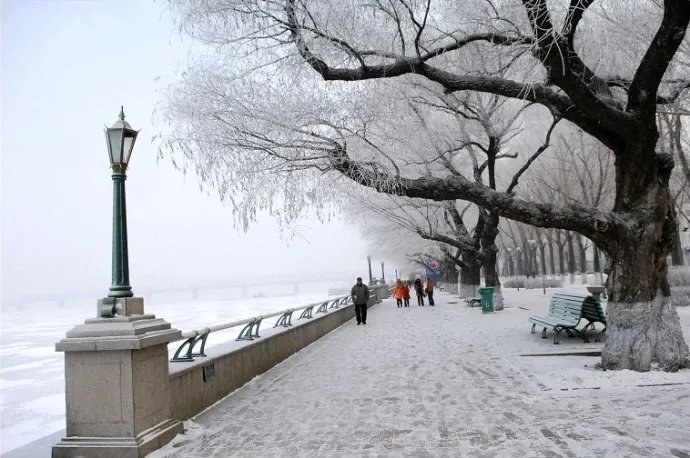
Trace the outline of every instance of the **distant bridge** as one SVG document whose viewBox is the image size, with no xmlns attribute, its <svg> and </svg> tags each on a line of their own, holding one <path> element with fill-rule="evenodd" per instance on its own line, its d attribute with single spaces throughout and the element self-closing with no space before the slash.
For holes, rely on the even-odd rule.
<svg viewBox="0 0 690 458">
<path fill-rule="evenodd" d="M 310 275 L 303 278 L 276 278 L 270 277 L 235 281 L 229 279 L 201 284 L 179 284 L 163 287 L 137 287 L 134 281 L 133 290 L 136 297 L 144 297 L 145 303 L 151 301 L 155 295 L 174 294 L 179 295 L 188 293 L 192 300 L 199 300 L 204 292 L 233 292 L 230 296 L 222 299 L 228 299 L 236 297 L 250 297 L 250 293 L 258 297 L 276 295 L 297 295 L 304 289 L 305 285 L 328 282 L 341 282 L 350 280 L 354 283 L 353 272 L 327 274 L 318 276 Z M 89 291 L 69 293 L 54 293 L 30 294 L 2 300 L 2 306 L 19 306 L 30 303 L 51 302 L 63 307 L 71 300 L 93 298 L 94 302 L 98 299 L 107 295 L 109 285 L 98 291 Z M 272 287 L 279 290 L 279 294 L 271 293 L 267 287 Z"/>
</svg>

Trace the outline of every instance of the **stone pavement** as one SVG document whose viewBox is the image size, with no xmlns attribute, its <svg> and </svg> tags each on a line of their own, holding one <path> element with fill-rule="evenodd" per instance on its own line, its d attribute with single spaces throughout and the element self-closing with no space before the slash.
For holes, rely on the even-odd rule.
<svg viewBox="0 0 690 458">
<path fill-rule="evenodd" d="M 530 374 L 530 360 L 516 355 L 508 336 L 518 333 L 540 347 L 553 351 L 551 343 L 529 334 L 528 311 L 515 308 L 484 317 L 478 309 L 469 309 L 449 294 L 437 293 L 437 307 L 397 308 L 391 299 L 370 309 L 366 327 L 348 323 L 252 381 L 196 418 L 189 432 L 150 456 L 157 457 L 300 456 L 521 457 L 643 456 L 648 457 L 690 457 L 690 385 L 610 389 L 546 390 Z"/>
</svg>

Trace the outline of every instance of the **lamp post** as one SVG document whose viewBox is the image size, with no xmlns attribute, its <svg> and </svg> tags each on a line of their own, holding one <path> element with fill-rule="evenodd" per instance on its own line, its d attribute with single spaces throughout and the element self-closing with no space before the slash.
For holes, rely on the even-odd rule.
<svg viewBox="0 0 690 458">
<path fill-rule="evenodd" d="M 137 136 L 139 131 L 134 130 L 125 119 L 123 107 L 121 107 L 119 118 L 111 127 L 105 129 L 108 151 L 112 170 L 113 190 L 112 276 L 112 280 L 108 295 L 112 298 L 125 297 L 132 297 L 133 293 L 129 281 L 127 230 L 125 189 L 126 171 Z"/>
<path fill-rule="evenodd" d="M 398 271 L 396 267 L 395 272 L 395 280 L 397 281 L 399 279 L 398 275 Z"/>
<path fill-rule="evenodd" d="M 370 286 L 373 282 L 372 272 L 371 265 L 371 256 L 368 255 L 367 258 L 368 264 L 369 280 L 369 284 Z"/>
<path fill-rule="evenodd" d="M 384 263 L 382 260 L 381 264 L 382 274 L 382 278 L 383 284 L 387 283 L 385 282 L 385 278 Z"/>
<path fill-rule="evenodd" d="M 138 133 L 125 120 L 122 108 L 118 120 L 105 132 L 112 171 L 113 195 L 112 283 L 107 297 L 98 299 L 98 314 L 68 331 L 65 338 L 56 343 L 56 350 L 65 352 L 65 371 L 66 429 L 64 438 L 53 446 L 52 456 L 57 458 L 76 457 L 131 457 L 144 456 L 165 444 L 182 431 L 182 423 L 173 416 L 169 378 L 168 343 L 181 339 L 181 333 L 164 320 L 144 311 L 143 297 L 134 297 L 129 281 L 126 220 L 125 189 L 126 170 Z"/>
</svg>

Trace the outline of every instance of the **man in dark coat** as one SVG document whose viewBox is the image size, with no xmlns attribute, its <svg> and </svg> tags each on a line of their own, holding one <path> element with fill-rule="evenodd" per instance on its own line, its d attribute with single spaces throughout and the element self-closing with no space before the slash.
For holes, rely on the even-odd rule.
<svg viewBox="0 0 690 458">
<path fill-rule="evenodd" d="M 367 304 L 369 297 L 369 290 L 368 286 L 362 283 L 362 278 L 358 276 L 356 284 L 352 287 L 351 294 L 355 306 L 357 325 L 363 324 L 366 325 L 367 309 Z"/>
</svg>

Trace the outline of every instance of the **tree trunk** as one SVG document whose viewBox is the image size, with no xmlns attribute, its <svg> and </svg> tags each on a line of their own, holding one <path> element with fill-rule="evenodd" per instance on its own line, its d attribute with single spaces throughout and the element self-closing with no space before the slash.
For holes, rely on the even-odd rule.
<svg viewBox="0 0 690 458">
<path fill-rule="evenodd" d="M 594 270 L 596 274 L 597 279 L 600 285 L 603 284 L 603 277 L 601 269 L 600 256 L 600 251 L 597 245 L 594 243 L 593 250 L 594 255 L 593 264 Z"/>
<path fill-rule="evenodd" d="M 559 271 L 561 276 L 564 277 L 566 272 L 565 267 L 565 255 L 564 251 L 565 245 L 565 241 L 561 240 L 560 235 L 558 235 L 557 242 L 556 240 L 558 253 L 559 263 Z"/>
<path fill-rule="evenodd" d="M 530 263 L 531 271 L 532 278 L 536 278 L 537 275 L 539 270 L 537 259 L 537 251 L 536 247 L 535 247 L 531 249 L 531 259 Z"/>
<path fill-rule="evenodd" d="M 554 255 L 554 246 L 553 239 L 550 237 L 547 238 L 549 256 L 549 260 L 550 274 L 555 276 L 556 272 L 555 262 Z"/>
<path fill-rule="evenodd" d="M 684 254 L 682 249 L 682 245 L 680 237 L 680 234 L 678 226 L 676 226 L 674 232 L 672 254 L 671 252 L 672 261 L 672 265 L 677 266 L 682 266 L 685 264 L 684 259 Z"/>
<path fill-rule="evenodd" d="M 602 353 L 602 365 L 608 369 L 630 369 L 640 371 L 649 371 L 654 361 L 664 370 L 675 371 L 690 364 L 690 357 L 680 324 L 678 315 L 670 300 L 670 288 L 666 279 L 667 268 L 666 255 L 667 251 L 659 251 L 659 244 L 649 239 L 623 248 L 616 252 L 608 251 L 609 257 L 607 289 L 609 296 L 607 308 L 607 341 Z"/>
<path fill-rule="evenodd" d="M 616 159 L 617 193 L 613 210 L 628 216 L 624 224 L 617 225 L 612 232 L 598 240 L 607 254 L 607 286 L 609 297 L 607 309 L 607 340 L 602 352 L 602 366 L 608 369 L 630 369 L 638 371 L 649 371 L 655 362 L 662 370 L 673 371 L 690 366 L 690 355 L 676 311 L 670 300 L 670 288 L 667 278 L 667 257 L 673 245 L 676 217 L 668 186 L 673 164 L 672 157 L 653 154 L 656 136 L 641 138 L 648 143 L 632 141 L 630 150 Z"/>
<path fill-rule="evenodd" d="M 496 251 L 492 250 L 484 250 L 485 261 L 483 265 L 485 274 L 485 286 L 494 288 L 494 310 L 499 311 L 503 310 L 503 301 L 500 280 L 496 270 L 496 257 L 497 247 Z"/>
<path fill-rule="evenodd" d="M 582 280 L 581 281 L 583 285 L 587 283 L 587 270 L 586 250 L 586 246 L 583 242 L 583 237 L 578 235 L 577 238 L 577 242 L 579 254 L 579 263 L 581 276 Z"/>
<path fill-rule="evenodd" d="M 446 283 L 454 283 L 457 277 L 456 266 L 453 260 L 445 256 L 441 261 L 439 267 L 441 280 Z"/>
<path fill-rule="evenodd" d="M 575 254 L 573 240 L 573 234 L 569 233 L 567 234 L 568 256 L 568 269 L 570 276 L 570 280 L 571 284 L 574 283 L 575 277 L 576 266 L 575 265 Z"/>
<path fill-rule="evenodd" d="M 480 284 L 480 267 L 476 260 L 471 258 L 469 255 L 463 254 L 462 258 L 466 265 L 466 267 L 460 269 L 460 274 L 459 297 L 475 297 L 477 288 Z"/>
<path fill-rule="evenodd" d="M 498 311 L 503 310 L 503 300 L 501 290 L 501 284 L 496 268 L 498 248 L 495 243 L 496 238 L 499 233 L 498 227 L 499 217 L 497 213 L 493 212 L 489 212 L 485 222 L 481 240 L 482 252 L 482 263 L 485 275 L 485 286 L 494 288 L 494 310 Z"/>
<path fill-rule="evenodd" d="M 544 277 L 547 275 L 546 262 L 546 254 L 543 249 L 544 245 L 542 245 L 541 254 L 541 272 Z"/>
</svg>

